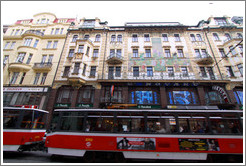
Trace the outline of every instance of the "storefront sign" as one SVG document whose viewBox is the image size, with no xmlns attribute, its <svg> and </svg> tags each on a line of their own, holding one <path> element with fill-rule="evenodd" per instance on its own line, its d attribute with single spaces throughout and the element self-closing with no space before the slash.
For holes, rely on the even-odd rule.
<svg viewBox="0 0 246 166">
<path fill-rule="evenodd" d="M 135 106 L 129 106 L 129 108 L 134 109 L 161 109 L 161 105 L 139 105 Z"/>
<path fill-rule="evenodd" d="M 76 107 L 83 108 L 92 108 L 93 106 L 93 104 L 77 104 Z"/>
<path fill-rule="evenodd" d="M 36 87 L 3 87 L 3 92 L 47 92 L 48 90 L 47 86 L 46 88 Z"/>
<path fill-rule="evenodd" d="M 70 107 L 71 104 L 65 103 L 57 103 L 56 102 L 55 107 Z"/>
<path fill-rule="evenodd" d="M 218 145 L 218 140 L 216 139 L 179 139 L 179 144 L 180 150 L 193 151 L 220 151 L 219 144 Z"/>
<path fill-rule="evenodd" d="M 212 89 L 218 91 L 221 95 L 226 103 L 228 103 L 228 99 L 227 95 L 225 91 L 222 87 L 218 86 L 212 86 Z"/>
<path fill-rule="evenodd" d="M 179 83 L 171 82 L 169 83 L 165 82 L 165 83 L 163 82 L 159 83 L 161 82 L 157 83 L 159 82 L 155 83 L 154 83 L 138 82 L 130 82 L 126 84 L 129 86 L 197 86 L 200 84 L 198 83 L 183 83 L 185 82 L 181 83 L 183 82 Z"/>
</svg>

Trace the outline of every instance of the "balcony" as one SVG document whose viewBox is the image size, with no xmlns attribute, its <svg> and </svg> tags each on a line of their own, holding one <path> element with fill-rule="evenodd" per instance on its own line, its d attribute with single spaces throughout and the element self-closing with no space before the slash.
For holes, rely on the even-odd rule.
<svg viewBox="0 0 246 166">
<path fill-rule="evenodd" d="M 123 63 L 123 57 L 119 54 L 115 53 L 117 54 L 110 54 L 110 56 L 108 56 L 106 62 L 109 64 L 119 64 Z"/>
<path fill-rule="evenodd" d="M 10 70 L 8 71 L 16 72 L 20 72 L 24 71 L 25 72 L 30 70 L 31 69 L 31 65 L 20 62 L 16 62 L 14 63 L 10 63 L 8 69 Z"/>
<path fill-rule="evenodd" d="M 195 59 L 195 62 L 199 65 L 209 65 L 213 63 L 214 62 L 213 58 L 209 55 L 208 54 L 206 55 L 197 56 Z"/>
<path fill-rule="evenodd" d="M 52 63 L 48 63 L 50 62 L 46 63 L 34 63 L 33 70 L 38 71 L 50 71 L 52 68 Z"/>
<path fill-rule="evenodd" d="M 44 33 L 36 30 L 28 30 L 26 31 L 25 31 L 23 35 L 31 35 L 42 36 L 40 37 L 44 36 Z"/>
<path fill-rule="evenodd" d="M 244 39 L 241 37 L 232 37 L 230 38 L 225 39 L 227 40 L 223 40 L 223 45 L 227 43 L 229 43 L 233 41 L 239 41 Z"/>
</svg>

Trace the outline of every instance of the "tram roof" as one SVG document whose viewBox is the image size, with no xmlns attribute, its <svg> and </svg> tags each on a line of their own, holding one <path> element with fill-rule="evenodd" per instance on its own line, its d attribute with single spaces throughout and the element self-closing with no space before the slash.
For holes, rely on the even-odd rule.
<svg viewBox="0 0 246 166">
<path fill-rule="evenodd" d="M 28 111 L 29 110 L 33 110 L 46 113 L 50 113 L 49 112 L 44 110 L 33 108 L 29 108 L 15 107 L 3 107 L 3 109 L 14 110 L 24 110 Z"/>
<path fill-rule="evenodd" d="M 83 112 L 83 111 L 87 112 L 85 111 L 94 112 L 159 112 L 166 113 L 183 112 L 189 112 L 202 113 L 213 112 L 220 113 L 221 111 L 221 113 L 225 112 L 223 113 L 230 112 L 240 112 L 240 113 L 244 111 L 242 110 L 163 110 L 165 109 L 161 110 L 156 110 L 140 109 L 56 109 L 53 111 L 79 111 Z"/>
</svg>

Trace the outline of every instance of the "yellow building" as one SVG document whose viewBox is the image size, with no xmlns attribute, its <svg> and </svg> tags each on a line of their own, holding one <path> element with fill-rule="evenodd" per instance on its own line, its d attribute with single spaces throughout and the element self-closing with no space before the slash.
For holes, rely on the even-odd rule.
<svg viewBox="0 0 246 166">
<path fill-rule="evenodd" d="M 49 105 L 49 110 L 56 108 L 104 108 L 110 106 L 116 108 L 129 107 L 139 109 L 221 109 L 237 109 L 242 108 L 243 91 L 242 42 L 243 30 L 242 25 L 233 23 L 230 18 L 226 17 L 211 17 L 206 21 L 202 20 L 195 26 L 190 26 L 175 22 L 135 22 L 127 23 L 123 26 L 107 26 L 107 22 L 101 22 L 98 18 L 92 19 L 81 19 L 79 25 L 69 29 L 67 38 L 50 96 Z"/>
<path fill-rule="evenodd" d="M 49 94 L 50 88 L 52 85 L 63 48 L 68 28 L 72 26 L 76 23 L 76 19 L 72 18 L 57 18 L 53 13 L 39 13 L 34 15 L 32 19 L 17 20 L 16 24 L 9 25 L 7 30 L 3 36 L 3 106 L 12 105 L 10 106 L 19 105 L 34 105 L 41 109 L 45 109 Z"/>
</svg>

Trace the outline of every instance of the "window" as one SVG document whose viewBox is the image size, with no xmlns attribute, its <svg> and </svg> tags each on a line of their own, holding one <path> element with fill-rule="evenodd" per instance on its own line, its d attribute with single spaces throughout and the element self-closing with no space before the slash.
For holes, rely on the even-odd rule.
<svg viewBox="0 0 246 166">
<path fill-rule="evenodd" d="M 178 57 L 184 57 L 183 50 L 184 49 L 180 49 L 176 50 L 178 51 Z"/>
<path fill-rule="evenodd" d="M 165 56 L 167 57 L 171 57 L 170 50 L 171 49 L 165 49 Z"/>
<path fill-rule="evenodd" d="M 243 90 L 235 90 L 234 93 L 235 96 L 238 104 L 243 104 Z"/>
<path fill-rule="evenodd" d="M 42 57 L 41 64 L 44 64 L 46 60 L 47 56 L 48 55 L 43 55 Z"/>
<path fill-rule="evenodd" d="M 74 70 L 73 74 L 74 73 L 79 73 L 80 65 L 80 63 L 75 63 Z"/>
<path fill-rule="evenodd" d="M 16 61 L 17 62 L 18 62 L 22 63 L 26 54 L 27 53 L 19 53 L 17 58 Z"/>
<path fill-rule="evenodd" d="M 217 33 L 213 33 L 214 40 L 216 41 L 220 40 L 218 34 Z"/>
<path fill-rule="evenodd" d="M 117 49 L 116 51 L 118 51 L 116 53 L 117 57 L 121 57 L 121 49 Z"/>
<path fill-rule="evenodd" d="M 227 23 L 225 18 L 214 18 L 216 25 L 226 25 Z"/>
<path fill-rule="evenodd" d="M 20 84 L 22 84 L 26 74 L 26 73 L 25 71 L 22 75 L 21 79 L 19 83 Z"/>
<path fill-rule="evenodd" d="M 79 45 L 78 49 L 78 53 L 82 53 L 84 48 L 84 46 L 83 45 Z"/>
<path fill-rule="evenodd" d="M 112 35 L 111 38 L 111 42 L 115 42 L 116 40 L 116 35 Z"/>
<path fill-rule="evenodd" d="M 58 41 L 54 41 L 53 46 L 53 48 L 57 48 Z"/>
<path fill-rule="evenodd" d="M 190 34 L 191 41 L 196 41 L 195 35 L 194 34 Z"/>
<path fill-rule="evenodd" d="M 9 55 L 5 55 L 3 62 L 4 67 L 5 66 L 9 57 Z"/>
<path fill-rule="evenodd" d="M 12 36 L 14 31 L 14 29 L 13 29 L 10 35 Z"/>
<path fill-rule="evenodd" d="M 26 39 L 25 38 L 24 46 L 30 46 L 30 45 L 32 41 L 32 39 L 30 38 Z"/>
<path fill-rule="evenodd" d="M 96 66 L 91 66 L 90 76 L 93 77 L 97 76 L 96 75 Z"/>
<path fill-rule="evenodd" d="M 94 27 L 95 25 L 95 21 L 91 21 L 85 20 L 83 24 L 83 27 Z"/>
<path fill-rule="evenodd" d="M 88 65 L 84 64 L 84 66 L 83 70 L 82 75 L 85 75 L 86 71 L 86 66 Z"/>
<path fill-rule="evenodd" d="M 22 29 L 20 33 L 21 36 L 24 30 Z"/>
<path fill-rule="evenodd" d="M 59 32 L 59 28 L 56 28 L 55 33 L 56 36 Z"/>
<path fill-rule="evenodd" d="M 95 42 L 99 42 L 100 40 L 101 35 L 99 34 L 97 34 L 95 38 Z"/>
<path fill-rule="evenodd" d="M 94 101 L 94 89 L 92 87 L 88 86 L 83 86 L 85 87 L 80 88 L 78 96 L 77 104 L 82 103 L 82 104 L 87 103 L 93 103 Z"/>
<path fill-rule="evenodd" d="M 179 34 L 175 34 L 174 33 L 175 41 L 181 41 L 180 38 Z"/>
<path fill-rule="evenodd" d="M 69 52 L 68 58 L 69 56 L 70 58 L 73 57 L 74 53 L 74 49 L 70 49 Z"/>
<path fill-rule="evenodd" d="M 132 42 L 138 42 L 138 38 L 137 34 L 133 34 L 132 37 Z"/>
<path fill-rule="evenodd" d="M 236 54 L 236 52 L 233 46 L 230 46 L 229 48 L 232 55 L 235 56 Z"/>
<path fill-rule="evenodd" d="M 138 49 L 133 49 L 133 57 L 138 57 Z"/>
<path fill-rule="evenodd" d="M 195 53 L 196 57 L 201 57 L 200 50 L 199 49 L 195 49 Z"/>
<path fill-rule="evenodd" d="M 237 33 L 238 38 L 243 38 L 242 34 L 241 33 Z"/>
<path fill-rule="evenodd" d="M 223 58 L 227 57 L 225 53 L 223 48 L 220 48 L 219 51 L 220 53 L 222 58 Z"/>
<path fill-rule="evenodd" d="M 135 91 L 130 92 L 130 96 L 129 99 L 132 104 L 159 104 L 159 102 L 158 95 L 156 91 L 148 90 L 144 91 L 139 90 Z"/>
<path fill-rule="evenodd" d="M 15 84 L 16 81 L 18 77 L 19 73 L 20 72 L 14 72 L 10 82 L 10 84 Z"/>
<path fill-rule="evenodd" d="M 117 37 L 117 41 L 120 42 L 122 42 L 122 35 L 118 35 Z"/>
<path fill-rule="evenodd" d="M 48 64 L 52 64 L 53 56 L 54 55 L 49 55 L 48 62 Z"/>
<path fill-rule="evenodd" d="M 243 75 L 243 65 L 242 64 L 238 64 L 237 66 L 239 71 L 241 75 L 242 77 Z"/>
<path fill-rule="evenodd" d="M 207 57 L 207 51 L 205 49 L 201 49 L 202 58 L 203 57 Z"/>
<path fill-rule="evenodd" d="M 63 76 L 67 77 L 69 75 L 70 67 L 71 66 L 65 66 Z"/>
<path fill-rule="evenodd" d="M 45 83 L 45 81 L 47 77 L 47 73 L 43 73 L 43 76 L 42 76 L 40 85 L 44 85 Z"/>
<path fill-rule="evenodd" d="M 4 47 L 4 49 L 8 49 L 7 48 L 10 43 L 11 42 L 7 42 Z"/>
<path fill-rule="evenodd" d="M 196 34 L 198 41 L 202 41 L 202 38 L 200 34 Z"/>
<path fill-rule="evenodd" d="M 195 90 L 174 90 L 176 89 L 168 91 L 169 104 L 183 105 L 198 104 L 198 98 L 194 91 Z"/>
<path fill-rule="evenodd" d="M 224 103 L 224 101 L 221 96 L 217 91 L 209 91 L 205 93 L 205 103 L 208 104 L 223 103 Z"/>
<path fill-rule="evenodd" d="M 187 77 L 188 76 L 188 72 L 187 67 L 181 67 L 181 70 L 183 77 Z"/>
<path fill-rule="evenodd" d="M 232 67 L 230 66 L 226 66 L 226 67 L 228 74 L 229 77 L 234 77 L 234 72 L 233 74 Z"/>
<path fill-rule="evenodd" d="M 163 40 L 164 41 L 168 41 L 168 37 L 167 34 L 162 34 Z"/>
<path fill-rule="evenodd" d="M 108 79 L 114 79 L 114 67 L 113 66 L 109 66 L 108 71 Z"/>
<path fill-rule="evenodd" d="M 78 37 L 78 35 L 74 35 L 72 39 L 72 42 L 76 42 L 76 41 Z"/>
<path fill-rule="evenodd" d="M 243 51 L 243 45 L 239 44 L 241 45 L 238 45 L 239 50 L 240 48 L 241 54 Z"/>
<path fill-rule="evenodd" d="M 62 34 L 64 29 L 65 28 L 61 28 L 60 34 Z"/>
<path fill-rule="evenodd" d="M 51 46 L 52 41 L 48 41 L 46 48 L 49 49 Z"/>
<path fill-rule="evenodd" d="M 151 49 L 145 49 L 146 58 L 147 57 L 151 57 Z"/>
<path fill-rule="evenodd" d="M 115 50 L 114 49 L 110 49 L 110 56 L 114 56 L 115 54 Z"/>
<path fill-rule="evenodd" d="M 29 56 L 26 62 L 26 64 L 30 64 L 33 54 L 29 54 Z"/>
<path fill-rule="evenodd" d="M 71 101 L 71 97 L 72 93 L 70 89 L 66 88 L 62 88 L 64 89 L 59 90 L 57 100 L 56 102 L 59 103 L 70 103 Z"/>
<path fill-rule="evenodd" d="M 84 35 L 84 40 L 88 40 L 89 39 L 89 35 Z"/>
<path fill-rule="evenodd" d="M 207 70 L 209 74 L 210 78 L 210 79 L 214 80 L 215 78 L 214 71 L 213 73 L 213 68 L 211 67 L 207 67 Z"/>
<path fill-rule="evenodd" d="M 147 67 L 147 76 L 149 77 L 153 77 L 153 68 L 151 67 Z"/>
<path fill-rule="evenodd" d="M 225 36 L 228 42 L 228 40 L 231 40 L 231 38 L 230 34 L 226 33 L 225 32 Z"/>
<path fill-rule="evenodd" d="M 43 24 L 47 21 L 46 20 L 44 17 L 41 21 L 41 24 Z"/>
<path fill-rule="evenodd" d="M 53 34 L 54 29 L 52 27 L 51 34 Z"/>
<path fill-rule="evenodd" d="M 150 37 L 149 34 L 144 34 L 144 40 L 145 42 L 149 42 L 150 41 Z"/>
<path fill-rule="evenodd" d="M 205 67 L 200 67 L 201 76 L 203 77 L 207 77 L 207 73 L 206 72 Z"/>
<path fill-rule="evenodd" d="M 116 67 L 116 70 L 115 77 L 121 77 L 121 67 Z"/>
<path fill-rule="evenodd" d="M 16 43 L 17 42 L 12 42 L 12 45 L 11 43 L 10 49 L 13 49 Z"/>
<path fill-rule="evenodd" d="M 36 74 L 33 84 L 36 85 L 37 85 L 40 75 L 40 73 L 36 73 Z"/>
<path fill-rule="evenodd" d="M 93 52 L 93 57 L 98 57 L 99 51 L 99 49 L 94 49 Z"/>
<path fill-rule="evenodd" d="M 174 77 L 174 71 L 173 67 L 167 67 L 168 75 L 170 77 Z"/>
<path fill-rule="evenodd" d="M 86 55 L 90 56 L 89 55 L 90 47 L 87 47 Z"/>
<path fill-rule="evenodd" d="M 133 77 L 139 77 L 139 67 L 133 67 Z"/>
<path fill-rule="evenodd" d="M 18 34 L 20 30 L 18 29 L 17 29 L 14 35 L 18 35 Z"/>
<path fill-rule="evenodd" d="M 36 39 L 34 44 L 33 47 L 36 48 L 39 41 L 39 40 Z"/>
</svg>

